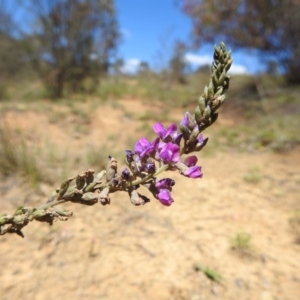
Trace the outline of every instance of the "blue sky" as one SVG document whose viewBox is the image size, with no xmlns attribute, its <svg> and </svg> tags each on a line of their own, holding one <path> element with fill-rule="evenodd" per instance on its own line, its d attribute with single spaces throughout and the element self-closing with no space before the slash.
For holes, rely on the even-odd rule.
<svg viewBox="0 0 300 300">
<path fill-rule="evenodd" d="M 126 71 L 134 71 L 141 61 L 147 61 L 151 67 L 156 68 L 166 65 L 172 51 L 175 41 L 180 40 L 185 42 L 189 41 L 192 25 L 191 20 L 181 12 L 179 6 L 182 0 L 116 0 L 116 6 L 118 14 L 119 23 L 123 38 L 122 42 L 119 49 L 119 56 L 123 58 L 126 63 L 125 67 Z M 257 56 L 249 52 L 232 49 L 233 53 L 234 61 L 232 68 L 232 73 L 253 73 L 261 70 Z M 186 59 L 194 68 L 203 64 L 210 64 L 212 60 L 213 49 L 213 45 L 208 45 L 195 52 L 187 52 Z M 214 43 L 219 44 L 217 39 Z"/>
<path fill-rule="evenodd" d="M 125 63 L 124 71 L 134 72 L 142 61 L 146 61 L 152 68 L 157 69 L 166 67 L 176 41 L 190 42 L 190 36 L 192 28 L 192 21 L 180 10 L 180 6 L 183 0 L 115 0 L 117 15 L 122 36 L 122 42 L 119 47 L 118 57 L 124 59 Z M 263 70 L 259 62 L 258 56 L 245 51 L 239 51 L 232 47 L 234 62 L 231 68 L 231 73 L 253 73 Z M 196 68 L 204 64 L 210 64 L 212 60 L 213 50 L 213 45 L 207 45 L 195 52 L 188 52 L 186 56 L 186 61 L 190 64 L 192 68 Z M 24 22 L 28 17 L 20 7 L 16 4 L 16 0 L 6 3 L 9 3 L 14 12 L 14 17 L 17 22 Z M 214 44 L 219 44 L 220 40 L 216 40 Z"/>
</svg>

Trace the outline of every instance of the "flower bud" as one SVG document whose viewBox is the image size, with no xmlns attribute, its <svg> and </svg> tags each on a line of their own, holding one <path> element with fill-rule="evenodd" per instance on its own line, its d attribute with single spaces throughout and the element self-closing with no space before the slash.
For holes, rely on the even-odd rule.
<svg viewBox="0 0 300 300">
<path fill-rule="evenodd" d="M 218 85 L 221 86 L 224 84 L 224 81 L 226 77 L 226 69 L 224 69 L 221 75 L 218 80 Z"/>
<path fill-rule="evenodd" d="M 199 134 L 199 130 L 197 125 L 196 125 L 193 130 L 190 136 L 189 140 L 192 145 L 194 145 L 195 141 L 196 141 Z"/>
<path fill-rule="evenodd" d="M 87 185 L 93 182 L 94 180 L 94 170 L 89 170 L 85 172 L 86 181 Z"/>
<path fill-rule="evenodd" d="M 203 94 L 205 99 L 208 99 L 208 87 L 206 86 L 205 85 Z"/>
<path fill-rule="evenodd" d="M 135 160 L 133 159 L 134 153 L 130 150 L 126 150 L 126 160 L 127 164 L 129 164 Z"/>
<path fill-rule="evenodd" d="M 68 192 L 63 195 L 62 199 L 76 202 L 76 201 L 80 200 L 82 193 L 83 192 L 77 189 L 78 188 L 73 187 L 68 190 Z"/>
<path fill-rule="evenodd" d="M 103 170 L 97 174 L 94 179 L 95 182 L 100 182 L 105 174 L 107 173 L 105 172 L 107 171 Z"/>
<path fill-rule="evenodd" d="M 210 106 L 208 106 L 205 108 L 204 115 L 206 119 L 209 119 L 211 115 L 211 110 Z"/>
<path fill-rule="evenodd" d="M 69 217 L 73 215 L 73 213 L 72 212 L 65 209 L 57 208 L 54 209 L 54 210 L 56 214 L 57 214 L 62 217 Z"/>
<path fill-rule="evenodd" d="M 42 218 L 47 215 L 47 212 L 43 209 L 39 210 L 35 210 L 32 214 L 32 218 L 34 219 L 37 219 Z"/>
<path fill-rule="evenodd" d="M 91 203 L 92 204 L 97 202 L 98 200 L 98 195 L 94 193 L 90 192 L 86 192 L 88 193 L 84 193 L 81 198 L 82 201 Z"/>
<path fill-rule="evenodd" d="M 21 215 L 25 213 L 26 212 L 26 208 L 23 206 L 19 206 L 14 214 L 14 216 L 19 215 Z"/>
<path fill-rule="evenodd" d="M 70 182 L 75 178 L 70 178 L 68 179 L 62 183 L 58 193 L 57 199 L 59 200 L 62 199 L 62 198 L 67 191 L 69 187 Z"/>
<path fill-rule="evenodd" d="M 128 191 L 129 197 L 130 195 L 130 200 L 133 205 L 138 206 L 146 204 L 148 202 L 150 202 L 150 199 L 145 196 L 140 194 L 134 189 Z"/>
<path fill-rule="evenodd" d="M 184 140 L 188 140 L 189 139 L 190 131 L 188 128 L 189 127 L 187 127 L 182 124 L 181 125 L 180 123 L 179 128 L 183 135 Z"/>
<path fill-rule="evenodd" d="M 204 109 L 203 112 L 201 110 L 198 105 L 195 110 L 195 118 L 198 125 L 202 123 L 203 119 Z"/>
<path fill-rule="evenodd" d="M 205 113 L 204 112 L 206 106 L 206 102 L 204 97 L 202 96 L 200 96 L 198 100 L 198 105 L 201 113 Z"/>
<path fill-rule="evenodd" d="M 107 181 L 111 181 L 115 176 L 117 172 L 117 160 L 114 158 L 110 156 L 109 155 L 109 160 L 106 171 L 106 177 Z"/>
<path fill-rule="evenodd" d="M 58 195 L 59 189 L 57 189 L 53 191 L 49 197 L 47 201 L 47 203 L 54 201 L 57 197 Z"/>
<path fill-rule="evenodd" d="M 100 193 L 98 197 L 98 201 L 103 205 L 105 205 L 110 204 L 109 189 L 108 187 L 105 187 Z"/>
<path fill-rule="evenodd" d="M 83 174 L 79 174 L 78 176 L 77 174 L 75 181 L 77 189 L 81 190 L 84 186 L 86 182 L 85 179 L 85 175 Z"/>
<path fill-rule="evenodd" d="M 0 225 L 4 225 L 8 223 L 12 223 L 11 222 L 13 218 L 12 216 L 6 215 L 2 215 L 0 218 Z"/>
<path fill-rule="evenodd" d="M 126 168 L 122 171 L 121 175 L 123 179 L 128 180 L 130 177 L 130 172 L 128 168 Z"/>
<path fill-rule="evenodd" d="M 18 216 L 14 216 L 12 221 L 14 222 L 12 223 L 18 226 L 19 225 L 24 225 L 28 224 L 29 221 L 28 220 L 25 216 L 26 215 L 16 215 Z"/>
</svg>

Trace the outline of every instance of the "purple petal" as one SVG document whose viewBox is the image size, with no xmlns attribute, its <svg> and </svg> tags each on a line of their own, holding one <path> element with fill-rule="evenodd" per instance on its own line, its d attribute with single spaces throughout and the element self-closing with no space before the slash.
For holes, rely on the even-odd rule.
<svg viewBox="0 0 300 300">
<path fill-rule="evenodd" d="M 139 141 L 142 146 L 145 147 L 149 146 L 151 144 L 149 140 L 146 138 L 141 138 L 140 141 Z"/>
<path fill-rule="evenodd" d="M 188 112 L 186 112 L 183 119 L 182 118 L 181 124 L 186 127 L 188 128 L 189 126 L 189 119 L 190 113 Z"/>
<path fill-rule="evenodd" d="M 130 172 L 128 168 L 124 168 L 122 172 L 122 177 L 127 180 L 128 180 L 130 176 Z"/>
<path fill-rule="evenodd" d="M 150 145 L 144 152 L 144 156 L 153 156 L 157 149 L 159 144 L 160 139 L 158 138 L 154 140 Z"/>
<path fill-rule="evenodd" d="M 165 144 L 167 143 L 160 141 L 157 148 L 159 151 L 165 147 L 167 145 Z"/>
<path fill-rule="evenodd" d="M 126 150 L 126 158 L 128 163 L 132 162 L 133 160 L 134 153 L 130 150 Z"/>
<path fill-rule="evenodd" d="M 174 139 L 174 143 L 178 145 L 180 144 L 181 139 L 183 136 L 183 134 L 181 133 L 177 135 Z"/>
<path fill-rule="evenodd" d="M 126 156 L 132 156 L 135 154 L 130 150 L 126 150 Z"/>
<path fill-rule="evenodd" d="M 178 145 L 171 143 L 167 143 L 162 149 L 159 154 L 159 157 L 166 163 L 175 163 L 179 161 L 180 159 L 180 149 Z"/>
<path fill-rule="evenodd" d="M 183 174 L 184 176 L 192 178 L 202 178 L 203 174 L 201 168 L 201 166 L 194 166 L 186 170 Z"/>
<path fill-rule="evenodd" d="M 147 138 L 142 138 L 136 143 L 135 148 L 135 153 L 139 155 L 152 144 L 150 142 Z"/>
<path fill-rule="evenodd" d="M 141 169 L 147 172 L 148 173 L 155 173 L 156 169 L 156 167 L 154 163 L 155 162 L 145 162 L 147 163 L 143 163 L 141 167 Z"/>
<path fill-rule="evenodd" d="M 204 138 L 202 134 L 200 134 L 197 139 L 198 143 L 202 144 L 204 140 Z"/>
<path fill-rule="evenodd" d="M 203 139 L 203 136 L 201 135 L 199 135 L 197 139 L 197 144 L 195 149 L 196 151 L 200 151 L 207 143 L 208 142 L 208 138 Z"/>
<path fill-rule="evenodd" d="M 142 158 L 146 157 L 144 156 L 152 155 L 156 150 L 159 144 L 159 138 L 155 139 L 152 143 L 147 139 L 146 138 L 142 138 L 141 140 L 136 143 L 135 148 L 135 153 L 139 155 Z"/>
<path fill-rule="evenodd" d="M 184 164 L 189 167 L 195 166 L 198 160 L 199 159 L 195 156 L 190 156 L 188 157 L 184 160 Z"/>
<path fill-rule="evenodd" d="M 155 124 L 153 128 L 155 132 L 159 135 L 161 139 L 164 139 L 166 131 L 165 127 L 160 123 L 156 123 L 158 124 Z"/>
<path fill-rule="evenodd" d="M 162 141 L 167 142 L 173 141 L 177 136 L 178 135 L 177 130 L 177 125 L 175 124 L 171 124 L 169 128 L 167 129 L 160 123 L 156 123 L 153 128 L 156 133 L 158 134 Z"/>
<path fill-rule="evenodd" d="M 172 190 L 172 186 L 176 185 L 175 184 L 175 181 L 173 179 L 169 178 L 165 178 L 160 180 L 155 183 L 155 187 L 158 189 L 166 189 L 171 191 Z"/>
<path fill-rule="evenodd" d="M 165 134 L 165 137 L 163 138 L 166 138 L 170 136 L 173 138 L 176 138 L 177 134 L 177 125 L 175 124 L 171 124 L 169 128 L 167 130 Z"/>
<path fill-rule="evenodd" d="M 161 189 L 158 194 L 157 197 L 160 202 L 164 205 L 166 206 L 170 206 L 174 201 L 174 200 L 171 195 L 170 191 L 165 189 Z"/>
<path fill-rule="evenodd" d="M 160 140 L 161 139 L 157 138 L 151 143 L 151 146 L 153 150 L 157 150 L 159 148 Z"/>
</svg>

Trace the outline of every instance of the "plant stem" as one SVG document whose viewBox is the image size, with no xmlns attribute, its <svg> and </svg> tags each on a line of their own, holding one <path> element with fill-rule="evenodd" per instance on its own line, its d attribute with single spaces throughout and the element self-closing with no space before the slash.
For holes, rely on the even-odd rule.
<svg viewBox="0 0 300 300">
<path fill-rule="evenodd" d="M 145 178 L 138 179 L 134 181 L 130 182 L 127 183 L 126 187 L 134 186 L 137 185 L 141 184 L 146 183 L 149 179 L 154 178 L 161 173 L 165 171 L 169 168 L 169 165 L 167 164 L 165 164 L 157 170 L 154 174 L 150 174 L 144 177 Z"/>
</svg>

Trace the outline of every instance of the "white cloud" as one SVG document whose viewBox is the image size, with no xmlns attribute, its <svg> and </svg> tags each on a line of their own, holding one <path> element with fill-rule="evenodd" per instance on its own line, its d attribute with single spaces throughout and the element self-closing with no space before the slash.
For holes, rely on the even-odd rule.
<svg viewBox="0 0 300 300">
<path fill-rule="evenodd" d="M 189 53 L 188 52 L 185 56 L 185 61 L 190 64 L 194 66 L 211 65 L 213 59 L 211 56 L 205 55 L 200 55 Z M 245 74 L 249 73 L 246 67 L 243 65 L 233 63 L 228 73 L 233 74 Z"/>
<path fill-rule="evenodd" d="M 135 74 L 137 71 L 141 61 L 140 60 L 136 58 L 132 58 L 125 61 L 124 64 L 121 69 L 121 72 L 129 74 Z"/>
<path fill-rule="evenodd" d="M 210 65 L 212 61 L 212 57 L 210 56 L 204 55 L 199 55 L 188 53 L 185 56 L 185 61 L 190 64 L 198 66 L 203 65 Z"/>
<path fill-rule="evenodd" d="M 247 69 L 244 65 L 241 65 L 233 63 L 229 71 L 227 72 L 230 74 L 245 74 L 249 73 Z"/>
</svg>

